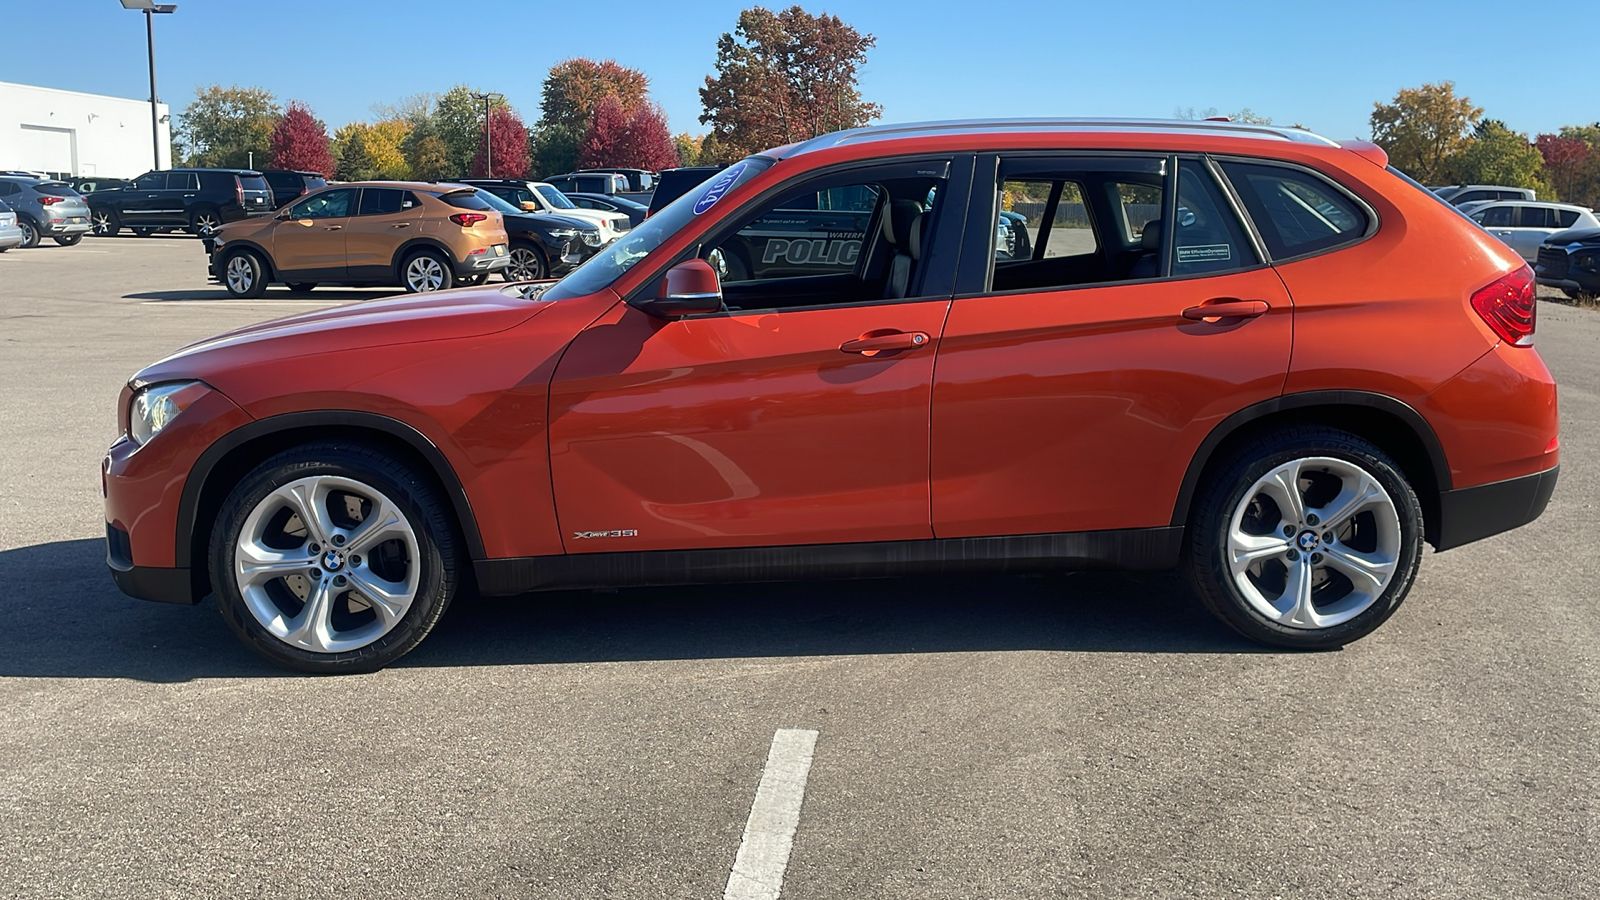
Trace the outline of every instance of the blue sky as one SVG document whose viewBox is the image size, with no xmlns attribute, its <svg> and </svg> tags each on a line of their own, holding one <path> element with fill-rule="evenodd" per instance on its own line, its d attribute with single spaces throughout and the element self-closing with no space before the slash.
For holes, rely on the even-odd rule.
<svg viewBox="0 0 1600 900">
<path fill-rule="evenodd" d="M 1407 86 L 1448 79 L 1492 116 L 1530 134 L 1600 119 L 1600 94 L 1575 89 L 1555 47 L 1546 50 L 1547 65 L 1527 66 L 1532 33 L 1521 34 L 1502 54 L 1482 51 L 1505 26 L 1510 8 L 1502 1 L 1305 3 L 1300 0 L 1269 2 L 953 2 L 946 0 L 804 3 L 809 12 L 831 12 L 879 40 L 859 80 L 865 97 L 884 105 L 884 121 L 986 116 L 1172 116 L 1176 108 L 1252 109 L 1282 124 L 1301 123 L 1332 138 L 1366 137 L 1372 104 Z M 176 15 L 156 17 L 160 98 L 181 110 L 201 84 L 262 85 L 283 100 L 302 99 L 333 129 L 353 119 L 370 119 L 372 104 L 463 83 L 504 93 L 530 123 L 537 118 L 541 79 L 552 64 L 569 57 L 612 58 L 645 72 L 675 131 L 701 132 L 698 88 L 714 66 L 716 37 L 733 28 L 744 1 L 700 0 L 678 3 L 413 2 L 400 0 L 180 0 Z M 16 51 L 0 56 L 0 80 L 143 99 L 148 96 L 143 16 L 111 0 L 10 0 L 5 11 L 6 31 L 69 47 L 81 65 L 38 68 L 36 54 Z"/>
</svg>

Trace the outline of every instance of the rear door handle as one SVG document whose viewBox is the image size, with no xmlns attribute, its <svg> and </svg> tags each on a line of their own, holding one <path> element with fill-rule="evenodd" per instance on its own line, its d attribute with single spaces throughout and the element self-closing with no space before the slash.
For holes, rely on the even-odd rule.
<svg viewBox="0 0 1600 900">
<path fill-rule="evenodd" d="M 1185 309 L 1182 314 L 1185 319 L 1201 321 L 1224 318 L 1253 318 L 1267 313 L 1271 307 L 1265 301 L 1225 300 L 1227 301 L 1212 302 Z"/>
<path fill-rule="evenodd" d="M 404 228 L 409 227 L 411 223 L 407 222 L 398 223 L 392 224 L 391 228 Z"/>
<path fill-rule="evenodd" d="M 857 353 L 871 357 L 881 353 L 919 348 L 928 345 L 929 337 L 926 333 L 918 332 L 907 333 L 894 332 L 874 334 L 869 333 L 857 339 L 844 342 L 840 346 L 840 351 L 848 353 Z"/>
</svg>

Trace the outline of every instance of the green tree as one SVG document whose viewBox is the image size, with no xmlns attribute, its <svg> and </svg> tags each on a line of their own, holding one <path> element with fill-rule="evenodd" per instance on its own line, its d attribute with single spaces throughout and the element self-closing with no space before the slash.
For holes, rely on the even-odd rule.
<svg viewBox="0 0 1600 900">
<path fill-rule="evenodd" d="M 1447 170 L 1454 181 L 1461 184 L 1488 184 L 1532 188 L 1547 199 L 1553 192 L 1544 175 L 1544 160 L 1538 149 L 1522 134 L 1512 131 L 1500 120 L 1484 119 L 1474 128 L 1473 137 L 1462 150 L 1448 160 Z"/>
<path fill-rule="evenodd" d="M 677 152 L 680 166 L 690 166 L 697 165 L 703 136 L 694 136 L 685 132 L 677 135 L 672 138 L 674 146 Z"/>
<path fill-rule="evenodd" d="M 336 173 L 338 180 L 347 181 L 365 181 L 380 177 L 378 164 L 369 149 L 368 140 L 369 127 L 364 123 L 357 122 L 348 124 L 335 132 L 334 143 L 340 150 Z"/>
<path fill-rule="evenodd" d="M 1400 90 L 1391 104 L 1375 103 L 1370 119 L 1373 141 L 1386 150 L 1392 165 L 1424 184 L 1443 184 L 1450 177 L 1449 160 L 1466 148 L 1474 122 L 1482 116 L 1484 109 L 1474 106 L 1466 96 L 1456 97 L 1454 82 L 1445 82 Z"/>
<path fill-rule="evenodd" d="M 587 130 L 561 125 L 550 125 L 536 128 L 530 135 L 530 171 L 538 173 L 542 177 L 570 172 L 576 168 L 580 144 Z"/>
<path fill-rule="evenodd" d="M 857 31 L 835 15 L 813 16 L 797 5 L 777 13 L 758 6 L 741 12 L 734 32 L 722 34 L 717 43 L 716 75 L 707 76 L 700 92 L 704 109 L 699 122 L 712 126 L 712 132 L 730 154 L 745 154 L 835 131 L 862 126 L 881 116 L 881 106 L 862 100 L 856 76 L 877 38 Z"/>
<path fill-rule="evenodd" d="M 485 118 L 485 102 L 474 98 L 473 93 L 481 93 L 466 85 L 457 85 L 439 97 L 432 113 L 432 131 L 443 143 L 450 168 L 449 177 L 460 177 L 466 173 L 481 141 Z M 510 107 L 503 99 L 489 101 L 490 108 Z"/>
<path fill-rule="evenodd" d="M 215 84 L 208 87 L 196 88 L 196 98 L 178 115 L 178 130 L 189 136 L 187 151 L 188 161 L 195 165 L 210 167 L 244 167 L 250 164 L 252 152 L 257 165 L 267 166 L 272 134 L 282 114 L 273 94 L 261 88 L 232 86 L 225 88 Z"/>
<path fill-rule="evenodd" d="M 619 64 L 614 60 L 595 61 L 583 58 L 573 58 L 561 62 L 551 68 L 543 83 L 540 128 L 566 127 L 581 135 L 589 126 L 595 110 L 603 99 L 614 96 L 625 113 L 630 113 L 646 100 L 649 82 L 643 72 Z"/>
<path fill-rule="evenodd" d="M 412 173 L 413 178 L 430 181 L 445 180 L 458 174 L 451 169 L 447 149 L 442 141 L 437 135 L 429 133 L 422 136 L 420 140 L 408 144 L 409 150 L 407 157 Z"/>
</svg>

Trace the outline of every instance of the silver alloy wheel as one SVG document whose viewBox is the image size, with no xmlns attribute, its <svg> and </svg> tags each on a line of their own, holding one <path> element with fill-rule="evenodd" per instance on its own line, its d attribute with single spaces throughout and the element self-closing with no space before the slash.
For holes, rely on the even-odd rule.
<svg viewBox="0 0 1600 900">
<path fill-rule="evenodd" d="M 196 215 L 194 225 L 195 231 L 198 236 L 205 237 L 212 235 L 221 224 L 219 219 L 214 215 L 210 213 L 201 213 Z"/>
<path fill-rule="evenodd" d="M 288 645 L 316 653 L 342 653 L 365 647 L 384 637 L 401 621 L 417 597 L 420 578 L 418 538 L 412 525 L 396 502 L 368 484 L 340 476 L 313 476 L 286 483 L 262 499 L 245 519 L 234 553 L 234 578 L 246 606 L 261 627 Z"/>
<path fill-rule="evenodd" d="M 1283 626 L 1300 629 L 1323 629 L 1347 622 L 1373 606 L 1396 575 L 1401 551 L 1401 531 L 1395 502 L 1375 477 L 1355 464 L 1336 458 L 1314 457 L 1290 461 L 1265 474 L 1250 487 L 1232 515 L 1227 532 L 1227 559 L 1235 586 L 1255 612 Z"/>
<path fill-rule="evenodd" d="M 97 211 L 92 213 L 91 218 L 92 233 L 102 236 L 108 233 L 110 229 L 110 215 L 104 211 Z"/>
<path fill-rule="evenodd" d="M 256 275 L 249 259 L 243 254 L 233 256 L 228 262 L 225 273 L 228 287 L 234 293 L 243 294 L 251 290 L 255 282 Z"/>
<path fill-rule="evenodd" d="M 510 262 L 507 268 L 507 278 L 511 281 L 524 281 L 541 279 L 545 277 L 543 262 L 534 250 L 523 247 L 513 247 L 510 252 Z"/>
<path fill-rule="evenodd" d="M 433 256 L 420 255 L 411 259 L 406 268 L 406 285 L 414 292 L 428 292 L 438 290 L 443 286 L 445 275 L 443 267 Z"/>
<path fill-rule="evenodd" d="M 19 219 L 19 225 L 21 229 L 23 238 L 22 246 L 31 246 L 37 239 L 35 228 L 31 223 L 24 219 Z"/>
</svg>

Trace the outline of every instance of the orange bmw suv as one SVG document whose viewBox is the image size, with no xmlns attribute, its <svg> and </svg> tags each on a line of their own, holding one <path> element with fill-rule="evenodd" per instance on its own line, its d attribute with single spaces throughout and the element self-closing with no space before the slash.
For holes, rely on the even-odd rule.
<svg viewBox="0 0 1600 900">
<path fill-rule="evenodd" d="M 325 282 L 355 285 L 401 286 L 413 293 L 447 289 L 459 282 L 478 283 L 509 266 L 508 241 L 501 213 L 477 196 L 477 189 L 462 185 L 433 183 L 367 182 L 335 185 L 310 193 L 271 217 L 245 219 L 220 226 L 206 242 L 211 273 L 234 297 L 260 297 L 269 282 L 281 282 L 300 292 Z"/>
<path fill-rule="evenodd" d="M 182 349 L 135 375 L 119 398 L 122 434 L 103 462 L 109 565 L 121 589 L 137 597 L 191 604 L 213 593 L 228 625 L 250 646 L 287 667 L 328 673 L 382 667 L 420 642 L 466 584 L 487 595 L 624 585 L 1068 568 L 1183 569 L 1201 603 L 1242 634 L 1288 648 L 1323 648 L 1359 640 L 1392 616 L 1411 588 L 1426 544 L 1452 551 L 1540 516 L 1558 480 L 1557 387 L 1535 348 L 1534 277 L 1517 254 L 1390 166 L 1382 150 L 1290 129 L 1201 122 L 1035 120 L 885 126 L 842 132 L 745 158 L 679 198 L 561 280 L 373 302 L 258 324 Z"/>
</svg>

